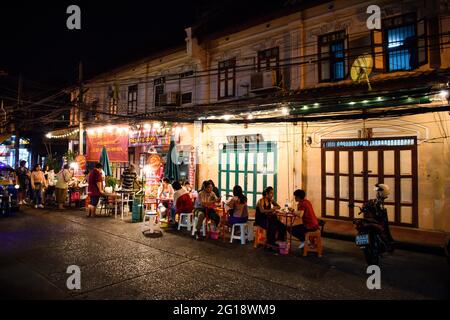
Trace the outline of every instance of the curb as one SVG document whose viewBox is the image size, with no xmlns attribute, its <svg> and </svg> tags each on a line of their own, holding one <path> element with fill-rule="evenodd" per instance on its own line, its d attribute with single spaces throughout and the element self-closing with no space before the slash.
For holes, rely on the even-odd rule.
<svg viewBox="0 0 450 320">
<path fill-rule="evenodd" d="M 403 250 L 422 253 L 431 254 L 445 257 L 445 251 L 443 247 L 433 246 L 414 243 L 409 242 L 395 241 L 395 249 Z M 347 241 L 354 242 L 354 235 L 343 234 L 323 231 L 323 237 L 334 239 Z"/>
</svg>

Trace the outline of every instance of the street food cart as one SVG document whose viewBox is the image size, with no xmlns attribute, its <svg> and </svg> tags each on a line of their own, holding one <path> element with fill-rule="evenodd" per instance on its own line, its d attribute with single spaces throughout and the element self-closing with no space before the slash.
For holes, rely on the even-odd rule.
<svg viewBox="0 0 450 320">
<path fill-rule="evenodd" d="M 17 198 L 18 192 L 18 186 L 16 186 L 16 175 L 14 169 L 8 165 L 0 162 L 0 216 L 6 216 L 13 212 L 17 212 L 19 210 Z"/>
</svg>

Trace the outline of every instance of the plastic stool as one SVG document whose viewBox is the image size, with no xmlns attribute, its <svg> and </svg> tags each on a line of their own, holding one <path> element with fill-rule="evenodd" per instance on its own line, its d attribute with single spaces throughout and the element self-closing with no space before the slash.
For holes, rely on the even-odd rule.
<svg viewBox="0 0 450 320">
<path fill-rule="evenodd" d="M 188 231 L 191 231 L 192 226 L 193 222 L 192 224 L 193 213 L 181 213 L 179 218 L 178 229 L 179 231 L 181 227 L 186 227 Z M 183 223 L 183 218 L 185 217 L 186 219 L 186 223 Z"/>
<path fill-rule="evenodd" d="M 232 230 L 230 239 L 230 243 L 232 243 L 234 239 L 240 240 L 242 245 L 244 245 L 246 241 L 247 236 L 247 232 L 248 226 L 247 228 L 247 223 L 235 223 L 237 224 L 233 224 L 231 228 Z M 235 235 L 235 227 L 239 227 L 240 229 L 240 235 Z"/>
<path fill-rule="evenodd" d="M 194 236 L 194 234 L 195 234 L 198 221 L 198 217 L 195 217 L 194 220 L 192 230 L 192 236 Z M 202 225 L 202 229 L 201 227 L 203 235 L 205 238 L 206 236 L 206 219 L 204 219 Z"/>
<path fill-rule="evenodd" d="M 263 244 L 264 245 L 266 241 L 266 230 L 259 226 L 256 227 L 256 232 L 254 240 L 254 248 L 257 248 L 259 244 Z"/>
<path fill-rule="evenodd" d="M 156 231 L 161 231 L 160 226 L 157 220 L 158 215 L 156 211 L 146 211 L 144 217 L 143 222 L 141 227 L 141 231 L 144 233 L 146 231 L 146 227 L 148 227 L 150 231 L 150 233 L 154 233 Z M 148 219 L 148 226 L 146 223 L 147 217 Z"/>
<path fill-rule="evenodd" d="M 254 241 L 254 220 L 248 220 L 247 223 L 247 240 L 250 241 Z"/>
<path fill-rule="evenodd" d="M 318 255 L 318 257 L 322 257 L 323 249 L 323 247 L 321 235 L 321 231 L 319 228 L 319 230 L 308 232 L 305 235 L 305 244 L 303 254 L 303 256 L 307 256 L 309 252 L 316 252 Z"/>
</svg>

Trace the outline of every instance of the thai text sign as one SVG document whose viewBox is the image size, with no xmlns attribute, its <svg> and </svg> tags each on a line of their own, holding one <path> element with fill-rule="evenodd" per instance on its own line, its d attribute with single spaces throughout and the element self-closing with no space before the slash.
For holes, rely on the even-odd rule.
<svg viewBox="0 0 450 320">
<path fill-rule="evenodd" d="M 140 146 L 153 145 L 155 146 L 160 145 L 169 145 L 170 143 L 170 136 L 168 135 L 164 136 L 160 136 L 155 134 L 150 131 L 142 130 L 139 130 L 131 132 L 130 131 L 129 142 L 130 147 Z"/>
<path fill-rule="evenodd" d="M 86 157 L 87 161 L 99 161 L 103 146 L 107 149 L 108 157 L 111 162 L 128 162 L 128 133 L 117 130 L 113 130 L 110 132 L 101 132 L 97 131 L 91 132 L 88 131 L 86 141 L 87 139 L 87 155 Z"/>
</svg>

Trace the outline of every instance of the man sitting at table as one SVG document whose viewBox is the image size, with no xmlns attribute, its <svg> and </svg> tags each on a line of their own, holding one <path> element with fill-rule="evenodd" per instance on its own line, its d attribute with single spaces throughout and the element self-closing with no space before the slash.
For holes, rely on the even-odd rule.
<svg viewBox="0 0 450 320">
<path fill-rule="evenodd" d="M 203 185 L 202 190 L 199 194 L 195 204 L 194 214 L 198 219 L 194 236 L 198 240 L 203 240 L 203 238 L 200 231 L 207 211 L 208 218 L 214 222 L 216 227 L 220 224 L 220 217 L 215 211 L 215 209 L 220 200 L 213 191 L 213 186 L 209 181 L 205 181 Z"/>
<path fill-rule="evenodd" d="M 271 187 L 267 187 L 263 192 L 263 197 L 257 202 L 255 220 L 255 225 L 261 227 L 267 231 L 267 244 L 269 247 L 269 249 L 276 249 L 277 245 L 275 240 L 281 241 L 285 241 L 286 231 L 286 226 L 280 221 L 278 219 L 276 212 L 280 207 L 273 198 L 274 196 L 274 189 Z"/>
<path fill-rule="evenodd" d="M 193 208 L 194 208 L 192 199 L 189 192 L 184 189 L 181 185 L 179 181 L 175 181 L 172 185 L 174 191 L 174 204 L 171 209 L 171 219 L 172 223 L 176 225 L 177 221 L 176 220 L 176 215 L 180 215 L 182 213 L 188 213 L 192 212 Z"/>
<path fill-rule="evenodd" d="M 295 200 L 298 202 L 297 211 L 295 211 L 296 219 L 301 218 L 302 224 L 294 225 L 291 230 L 291 234 L 295 237 L 299 239 L 301 243 L 299 247 L 301 249 L 304 247 L 305 235 L 307 232 L 316 231 L 319 227 L 318 221 L 311 203 L 309 200 L 305 199 L 306 194 L 304 190 L 297 189 L 294 193 Z M 303 215 L 300 214 L 303 212 Z"/>
</svg>

